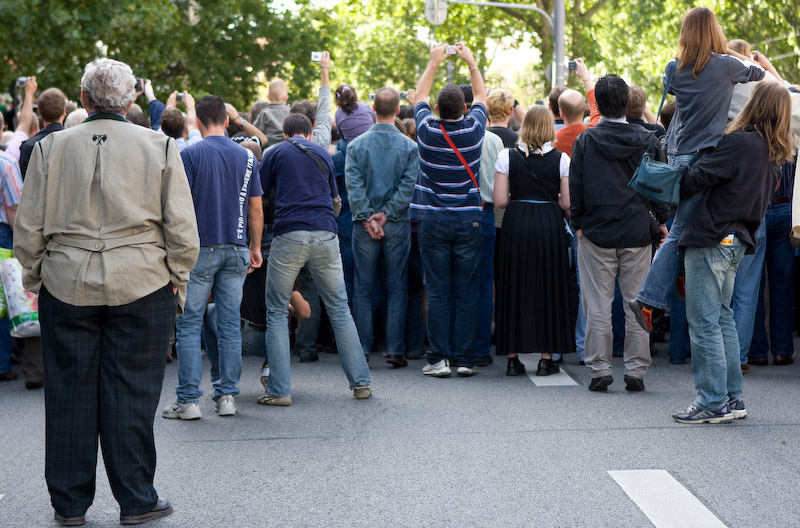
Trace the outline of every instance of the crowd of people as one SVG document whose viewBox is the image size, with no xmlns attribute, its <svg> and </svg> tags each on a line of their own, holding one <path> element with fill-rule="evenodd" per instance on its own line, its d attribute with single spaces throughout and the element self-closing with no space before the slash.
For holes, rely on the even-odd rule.
<svg viewBox="0 0 800 528">
<path fill-rule="evenodd" d="M 796 157 L 794 134 L 800 135 L 800 96 L 765 57 L 742 41 L 727 40 L 712 11 L 694 7 L 684 16 L 675 59 L 664 68 L 664 94 L 674 98 L 653 114 L 644 90 L 611 73 L 595 80 L 582 59 L 574 59 L 583 91 L 554 86 L 547 104 L 524 109 L 505 88 L 487 89 L 472 52 L 465 44 L 435 44 L 417 87 L 402 94 L 385 86 L 361 102 L 355 87 L 343 83 L 331 91 L 329 53 L 321 53 L 319 98 L 289 102 L 290 86 L 281 78 L 270 82 L 268 96 L 243 113 L 218 96 L 173 92 L 162 103 L 148 79 L 137 79 L 125 63 L 99 58 L 85 67 L 79 108 L 54 87 L 40 92 L 34 76 L 19 85 L 18 112 L 9 109 L 0 155 L 0 247 L 14 249 L 27 290 L 38 293 L 41 336 L 12 341 L 7 319 L 0 319 L 0 381 L 13 381 L 12 353 L 19 357 L 26 389 L 46 388 L 46 476 L 57 521 L 66 526 L 80 526 L 93 497 L 98 437 L 123 524 L 138 524 L 170 514 L 172 505 L 155 492 L 153 421 L 163 382 L 165 357 L 178 360 L 177 398 L 160 413 L 166 419 L 199 420 L 204 351 L 208 359 L 216 414 L 235 416 L 244 355 L 262 357 L 260 405 L 291 406 L 291 354 L 304 363 L 318 360 L 318 337 L 328 323 L 350 389 L 357 400 L 372 396 L 369 360 L 377 354 L 395 369 L 423 359 L 422 375 L 472 377 L 500 356 L 506 356 L 508 377 L 527 373 L 521 354 L 540 353 L 535 376 L 558 375 L 565 356 L 573 352 L 590 373 L 589 391 L 606 391 L 613 382 L 612 357 L 623 357 L 625 389 L 640 393 L 651 361 L 653 335 L 669 320 L 669 359 L 678 364 L 691 357 L 697 395 L 687 410 L 672 414 L 678 423 L 724 423 L 746 417 L 742 381 L 750 366 L 793 362 L 792 203 Z M 677 208 L 641 197 L 629 184 L 644 153 L 683 171 Z M 468 66 L 470 84 L 446 84 L 430 102 L 438 68 L 452 57 Z M 765 329 L 765 289 L 769 291 L 769 338 Z M 146 111 L 134 101 L 146 97 Z"/>
</svg>

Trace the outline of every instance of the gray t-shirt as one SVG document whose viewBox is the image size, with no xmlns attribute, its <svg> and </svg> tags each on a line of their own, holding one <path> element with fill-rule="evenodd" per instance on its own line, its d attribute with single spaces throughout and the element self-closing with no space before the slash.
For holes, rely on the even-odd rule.
<svg viewBox="0 0 800 528">
<path fill-rule="evenodd" d="M 766 72 L 758 66 L 748 66 L 738 59 L 724 54 L 712 54 L 711 58 L 695 79 L 692 73 L 693 64 L 689 64 L 674 75 L 668 92 L 676 96 L 676 110 L 667 133 L 667 150 L 670 155 L 690 154 L 702 149 L 717 146 L 723 135 L 734 86 L 737 83 L 761 80 Z M 678 60 L 673 60 L 667 66 L 664 77 L 665 86 L 668 72 L 677 68 Z"/>
</svg>

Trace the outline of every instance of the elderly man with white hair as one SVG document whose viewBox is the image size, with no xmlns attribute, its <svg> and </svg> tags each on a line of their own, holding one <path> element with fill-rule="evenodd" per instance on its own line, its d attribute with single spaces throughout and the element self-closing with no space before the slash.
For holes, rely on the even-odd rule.
<svg viewBox="0 0 800 528">
<path fill-rule="evenodd" d="M 81 83 L 81 100 L 90 117 L 82 124 L 51 135 L 34 145 L 15 225 L 14 248 L 23 269 L 23 285 L 38 294 L 45 371 L 46 447 L 45 474 L 56 519 L 62 526 L 80 526 L 94 498 L 98 437 L 113 494 L 120 506 L 120 524 L 139 524 L 171 514 L 172 508 L 168 500 L 158 497 L 153 485 L 156 457 L 152 425 L 164 376 L 164 357 L 177 313 L 182 307 L 188 281 L 200 247 L 190 188 L 174 140 L 128 122 L 124 117 L 134 99 L 135 80 L 129 65 L 109 59 L 98 59 L 87 65 Z"/>
</svg>

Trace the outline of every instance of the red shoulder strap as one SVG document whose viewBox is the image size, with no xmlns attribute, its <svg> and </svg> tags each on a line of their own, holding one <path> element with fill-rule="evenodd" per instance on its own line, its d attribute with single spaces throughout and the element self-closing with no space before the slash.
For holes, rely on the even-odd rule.
<svg viewBox="0 0 800 528">
<path fill-rule="evenodd" d="M 483 207 L 483 202 L 480 193 L 480 189 L 473 172 L 469 165 L 466 161 L 463 156 L 458 149 L 445 130 L 442 124 L 440 122 L 440 128 L 442 132 L 444 137 L 462 164 L 464 166 L 472 181 L 478 191 L 478 196 L 481 204 Z"/>
</svg>

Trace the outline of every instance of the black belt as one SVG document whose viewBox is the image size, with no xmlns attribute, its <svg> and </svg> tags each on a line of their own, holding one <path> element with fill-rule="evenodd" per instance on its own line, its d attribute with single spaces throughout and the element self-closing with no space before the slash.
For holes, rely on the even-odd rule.
<svg viewBox="0 0 800 528">
<path fill-rule="evenodd" d="M 244 330 L 250 328 L 258 332 L 265 332 L 267 328 L 265 324 L 261 324 L 253 323 L 245 319 L 241 319 L 241 329 Z"/>
<path fill-rule="evenodd" d="M 771 204 L 774 205 L 780 204 L 789 203 L 791 202 L 792 198 L 788 196 L 785 196 L 781 197 L 771 198 Z"/>
</svg>

